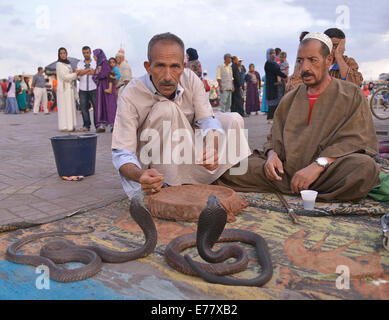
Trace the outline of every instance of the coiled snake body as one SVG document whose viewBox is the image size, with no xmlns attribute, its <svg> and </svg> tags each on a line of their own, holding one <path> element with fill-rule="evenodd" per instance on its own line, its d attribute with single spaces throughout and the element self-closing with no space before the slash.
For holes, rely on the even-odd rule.
<svg viewBox="0 0 389 320">
<path fill-rule="evenodd" d="M 199 219 L 197 232 L 179 237 L 173 240 L 167 247 L 165 253 L 165 258 L 168 264 L 175 269 L 183 273 L 192 275 L 197 274 L 205 280 L 209 282 L 227 285 L 246 286 L 261 286 L 268 282 L 271 278 L 273 273 L 273 269 L 271 260 L 267 245 L 264 239 L 258 234 L 248 231 L 236 229 L 231 229 L 223 231 L 226 221 L 227 213 L 220 203 L 217 198 L 211 195 L 208 200 L 206 208 L 201 213 Z M 252 279 L 238 279 L 230 277 L 223 277 L 223 275 L 239 272 L 247 267 L 248 260 L 246 252 L 240 246 L 231 244 L 223 247 L 214 253 L 211 249 L 216 242 L 233 242 L 238 241 L 255 246 L 258 260 L 262 270 L 258 276 Z M 192 260 L 188 255 L 181 256 L 180 251 L 193 245 L 197 243 L 197 248 L 200 255 L 203 259 L 214 264 L 201 264 Z M 219 262 L 227 260 L 232 257 L 237 259 L 234 263 L 228 264 L 220 264 Z"/>
<path fill-rule="evenodd" d="M 27 264 L 35 266 L 46 265 L 49 269 L 49 275 L 51 279 L 62 282 L 69 282 L 82 280 L 91 277 L 100 271 L 102 265 L 102 261 L 112 263 L 120 263 L 129 261 L 146 256 L 153 251 L 157 243 L 157 230 L 150 214 L 144 206 L 143 201 L 144 194 L 140 193 L 133 197 L 130 206 L 130 213 L 132 217 L 142 229 L 146 239 L 143 246 L 133 251 L 124 252 L 111 250 L 106 248 L 95 245 L 89 246 L 79 246 L 70 241 L 62 239 L 50 242 L 41 249 L 40 255 L 20 255 L 16 253 L 23 245 L 41 238 L 47 237 L 69 235 L 78 235 L 92 232 L 93 228 L 83 232 L 51 232 L 28 236 L 13 243 L 6 251 L 6 259 L 13 262 L 23 264 Z M 79 268 L 73 269 L 68 269 L 58 266 L 57 263 L 71 262 L 80 262 L 86 265 Z"/>
</svg>

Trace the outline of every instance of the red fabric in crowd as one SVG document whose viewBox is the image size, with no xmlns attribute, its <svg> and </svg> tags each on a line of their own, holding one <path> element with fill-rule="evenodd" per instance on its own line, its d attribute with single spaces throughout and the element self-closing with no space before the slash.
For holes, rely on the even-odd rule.
<svg viewBox="0 0 389 320">
<path fill-rule="evenodd" d="M 7 93 L 7 83 L 6 82 L 2 82 L 1 84 L 1 88 L 4 95 L 5 94 Z"/>
</svg>

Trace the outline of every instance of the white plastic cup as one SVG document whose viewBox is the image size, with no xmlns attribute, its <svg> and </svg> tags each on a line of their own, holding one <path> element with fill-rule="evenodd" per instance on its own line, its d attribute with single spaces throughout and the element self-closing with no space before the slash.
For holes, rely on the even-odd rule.
<svg viewBox="0 0 389 320">
<path fill-rule="evenodd" d="M 304 209 L 307 210 L 313 210 L 314 208 L 316 199 L 318 192 L 313 190 L 304 190 L 300 192 L 303 200 Z"/>
</svg>

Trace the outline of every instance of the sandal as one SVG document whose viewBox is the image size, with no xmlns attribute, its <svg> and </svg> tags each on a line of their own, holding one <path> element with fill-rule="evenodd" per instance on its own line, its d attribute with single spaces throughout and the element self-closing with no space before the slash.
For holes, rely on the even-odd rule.
<svg viewBox="0 0 389 320">
<path fill-rule="evenodd" d="M 62 179 L 66 181 L 79 181 L 83 179 L 85 177 L 83 176 L 72 176 L 68 177 L 64 176 L 61 176 Z"/>
</svg>

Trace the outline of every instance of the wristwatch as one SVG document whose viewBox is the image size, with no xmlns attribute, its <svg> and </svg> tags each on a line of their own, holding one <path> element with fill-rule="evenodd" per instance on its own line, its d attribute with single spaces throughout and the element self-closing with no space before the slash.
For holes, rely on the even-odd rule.
<svg viewBox="0 0 389 320">
<path fill-rule="evenodd" d="M 329 162 L 328 162 L 327 158 L 323 157 L 320 157 L 315 160 L 315 161 L 319 166 L 324 168 L 325 169 L 329 166 Z"/>
</svg>

